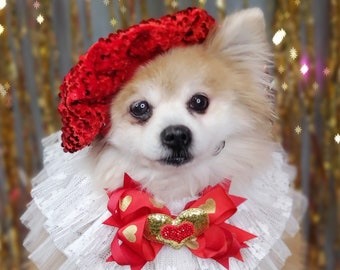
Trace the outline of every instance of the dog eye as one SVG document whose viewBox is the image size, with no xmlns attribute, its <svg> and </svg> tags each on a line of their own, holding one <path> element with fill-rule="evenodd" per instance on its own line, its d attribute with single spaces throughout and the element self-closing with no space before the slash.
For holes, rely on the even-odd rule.
<svg viewBox="0 0 340 270">
<path fill-rule="evenodd" d="M 205 95 L 199 94 L 197 94 L 193 96 L 192 97 L 188 103 L 188 108 L 198 113 L 204 113 L 208 107 L 209 105 L 209 100 Z"/>
<path fill-rule="evenodd" d="M 139 120 L 145 121 L 149 118 L 151 117 L 151 112 L 152 114 L 151 108 L 148 102 L 146 101 L 136 101 L 130 105 L 130 114 L 135 118 Z"/>
</svg>

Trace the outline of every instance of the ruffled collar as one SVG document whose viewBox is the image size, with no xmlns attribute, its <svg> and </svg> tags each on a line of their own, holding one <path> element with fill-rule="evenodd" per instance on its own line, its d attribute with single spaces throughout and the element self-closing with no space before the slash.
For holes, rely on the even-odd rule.
<svg viewBox="0 0 340 270">
<path fill-rule="evenodd" d="M 88 155 L 87 148 L 72 155 L 65 155 L 60 147 L 60 133 L 55 133 L 44 140 L 45 154 L 45 165 L 43 171 L 33 180 L 32 201 L 22 220 L 31 230 L 24 244 L 31 253 L 30 257 L 37 265 L 44 266 L 49 265 L 56 267 L 54 257 L 45 254 L 62 254 L 58 265 L 63 269 L 126 269 L 114 262 L 105 262 L 110 255 L 110 244 L 115 237 L 119 228 L 102 224 L 113 214 L 106 209 L 109 199 L 106 192 L 94 188 L 92 179 L 79 170 L 78 164 L 83 164 L 83 160 Z M 247 242 L 248 247 L 240 249 L 244 262 L 233 258 L 229 258 L 229 269 L 269 270 L 281 268 L 290 252 L 282 239 L 285 234 L 295 235 L 299 228 L 296 213 L 293 209 L 293 201 L 296 197 L 289 185 L 294 177 L 294 171 L 286 162 L 284 153 L 279 150 L 272 153 L 272 164 L 261 174 L 245 182 L 233 180 L 229 191 L 248 200 L 237 206 L 237 211 L 228 219 L 227 224 L 247 230 L 258 237 Z M 224 267 L 212 259 L 205 259 L 195 256 L 187 247 L 177 250 L 164 245 L 157 255 L 154 260 L 145 264 L 142 270 L 161 269 L 201 269 L 220 270 Z M 184 203 L 180 202 L 174 202 L 166 206 L 170 209 L 178 208 L 182 210 L 187 202 L 198 198 L 190 198 Z M 44 236 L 43 248 L 38 244 L 39 236 Z M 173 207 L 174 203 L 182 206 Z"/>
</svg>

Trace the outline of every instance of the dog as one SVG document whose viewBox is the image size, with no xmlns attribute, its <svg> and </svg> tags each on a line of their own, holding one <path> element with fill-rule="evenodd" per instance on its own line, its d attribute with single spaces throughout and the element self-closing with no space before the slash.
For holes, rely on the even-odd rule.
<svg viewBox="0 0 340 270">
<path fill-rule="evenodd" d="M 271 50 L 266 37 L 264 16 L 259 8 L 251 8 L 228 16 L 221 25 L 213 28 L 202 43 L 171 48 L 139 66 L 110 101 L 109 112 L 110 123 L 104 135 L 96 137 L 87 148 L 73 154 L 59 153 L 65 157 L 61 165 L 53 171 L 58 175 L 63 167 L 68 175 L 85 175 L 68 183 L 63 175 L 58 188 L 47 191 L 49 184 L 38 180 L 32 192 L 33 200 L 28 211 L 23 217 L 23 222 L 30 228 L 37 226 L 31 217 L 45 207 L 56 207 L 49 215 L 42 213 L 39 228 L 31 231 L 24 244 L 32 253 L 31 257 L 40 268 L 80 269 L 130 269 L 163 269 L 302 269 L 303 244 L 297 233 L 299 229 L 299 220 L 303 212 L 303 199 L 301 194 L 293 190 L 294 169 L 287 163 L 284 151 L 273 139 L 272 131 L 275 114 L 270 86 L 272 79 L 267 70 L 271 63 Z M 251 236 L 240 242 L 237 252 L 222 263 L 218 256 L 195 255 L 188 247 L 171 246 L 165 240 L 155 244 L 161 246 L 154 257 L 138 264 L 123 263 L 132 253 L 127 253 L 119 261 L 114 253 L 119 253 L 123 235 L 117 241 L 117 247 L 113 248 L 112 240 L 118 234 L 117 223 L 106 222 L 117 213 L 118 206 L 123 212 L 131 203 L 131 196 L 120 197 L 116 210 L 107 211 L 108 198 L 115 197 L 125 184 L 126 179 L 146 194 L 160 205 L 168 208 L 171 217 L 181 216 L 188 203 L 198 198 L 207 187 L 223 186 L 229 180 L 228 193 L 244 198 L 242 204 L 237 203 L 237 212 L 226 221 Z M 60 143 L 60 132 L 46 142 L 46 149 Z M 132 243 L 136 242 L 136 231 L 125 234 L 126 229 L 121 229 L 122 234 Z M 53 155 L 47 156 L 46 168 L 54 168 Z M 290 242 L 291 247 L 295 247 L 294 254 L 287 260 L 291 252 L 285 242 Z M 46 170 L 37 177 L 46 177 Z M 104 262 L 111 256 L 110 262 Z M 194 240 L 202 235 L 195 235 Z"/>
</svg>

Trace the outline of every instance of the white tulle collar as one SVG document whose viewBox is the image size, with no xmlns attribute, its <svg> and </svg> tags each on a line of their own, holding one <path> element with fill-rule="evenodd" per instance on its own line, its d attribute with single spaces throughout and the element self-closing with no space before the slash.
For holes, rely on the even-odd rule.
<svg viewBox="0 0 340 270">
<path fill-rule="evenodd" d="M 102 224 L 110 215 L 107 209 L 108 196 L 104 191 L 94 190 L 89 178 L 75 169 L 74 164 L 83 158 L 86 154 L 86 150 L 70 155 L 64 155 L 60 146 L 60 134 L 56 133 L 45 139 L 45 163 L 44 170 L 33 180 L 32 201 L 21 221 L 31 230 L 25 241 L 25 245 L 31 253 L 30 257 L 36 264 L 44 269 L 57 266 L 61 269 L 129 269 L 129 267 L 122 267 L 113 262 L 105 262 L 110 253 L 110 245 L 117 231 L 114 227 Z M 229 269 L 260 269 L 265 270 L 280 269 L 290 252 L 282 240 L 284 233 L 295 234 L 298 229 L 298 223 L 292 212 L 294 194 L 289 187 L 295 172 L 286 164 L 283 153 L 276 151 L 273 155 L 273 166 L 262 175 L 250 180 L 248 188 L 243 188 L 241 183 L 233 182 L 231 186 L 232 194 L 247 198 L 247 201 L 240 205 L 237 212 L 228 220 L 232 225 L 246 229 L 258 237 L 247 243 L 249 247 L 241 251 L 244 262 L 231 258 Z M 164 247 L 157 255 L 154 261 L 148 263 L 142 268 L 146 270 L 157 269 L 225 269 L 213 259 L 204 259 L 194 256 L 186 247 L 176 251 L 170 247 Z M 180 202 L 174 202 L 173 209 Z"/>
</svg>

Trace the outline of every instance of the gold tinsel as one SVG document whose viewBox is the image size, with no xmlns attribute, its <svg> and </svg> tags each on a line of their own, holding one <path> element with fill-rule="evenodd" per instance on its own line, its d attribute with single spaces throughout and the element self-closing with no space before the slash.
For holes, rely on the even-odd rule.
<svg viewBox="0 0 340 270">
<path fill-rule="evenodd" d="M 218 0 L 214 1 L 198 0 L 165 0 L 161 1 L 131 0 L 57 1 L 36 0 L 20 1 L 8 0 L 6 6 L 0 10 L 0 193 L 0 269 L 33 269 L 22 246 L 22 242 L 26 232 L 19 220 L 30 198 L 30 179 L 42 166 L 40 138 L 61 128 L 56 108 L 58 101 L 58 87 L 65 72 L 64 66 L 75 64 L 78 58 L 95 40 L 91 39 L 95 32 L 93 20 L 107 20 L 106 24 L 108 32 L 127 27 L 151 16 L 159 16 L 177 11 L 190 5 L 213 9 L 219 21 L 228 13 L 230 6 L 237 5 L 241 8 L 245 8 L 252 4 L 252 0 Z M 316 21 L 317 1 L 305 0 L 268 0 L 263 2 L 274 9 L 268 25 L 268 36 L 272 37 L 278 30 L 283 29 L 286 34 L 279 45 L 273 45 L 274 59 L 273 71 L 276 79 L 276 100 L 279 119 L 277 126 L 278 136 L 289 155 L 291 161 L 298 168 L 297 187 L 302 189 L 309 197 L 309 206 L 306 217 L 303 221 L 303 230 L 307 245 L 306 269 L 340 269 L 340 234 L 338 230 L 340 222 L 339 208 L 340 188 L 340 144 L 337 140 L 340 136 L 340 3 L 336 0 L 321 1 L 327 9 L 322 31 L 316 32 L 321 23 Z M 65 30 L 65 43 L 56 32 L 56 16 L 65 16 L 70 26 Z M 105 12 L 107 17 L 92 18 L 94 9 L 100 9 Z M 69 44 L 69 59 L 61 59 L 61 49 L 67 50 Z M 322 33 L 327 33 L 321 47 L 316 45 L 316 40 L 320 41 Z M 304 63 L 309 68 L 304 76 L 300 70 Z M 0 6 L 7 1 L 0 0 Z M 71 40 L 68 45 L 67 34 Z"/>
<path fill-rule="evenodd" d="M 339 211 L 340 173 L 340 146 L 335 139 L 336 135 L 339 131 L 340 111 L 340 42 L 339 38 L 340 28 L 340 1 L 330 1 L 328 8 L 329 13 L 325 13 L 322 32 L 329 33 L 329 37 L 323 41 L 323 47 L 317 46 L 316 41 L 321 41 L 320 32 L 316 33 L 316 17 L 313 13 L 317 12 L 318 6 L 313 6 L 311 0 L 296 1 L 278 1 L 274 19 L 273 34 L 282 28 L 287 32 L 281 43 L 274 48 L 275 62 L 275 72 L 277 80 L 277 102 L 280 119 L 281 137 L 285 149 L 289 152 L 292 163 L 297 165 L 298 171 L 297 185 L 306 193 L 309 199 L 309 207 L 303 223 L 304 232 L 307 243 L 306 269 L 340 269 L 339 257 L 340 235 L 338 231 L 339 217 Z M 304 64 L 310 69 L 303 75 L 301 68 Z M 292 48 L 296 49 L 297 57 L 292 57 Z"/>
</svg>

